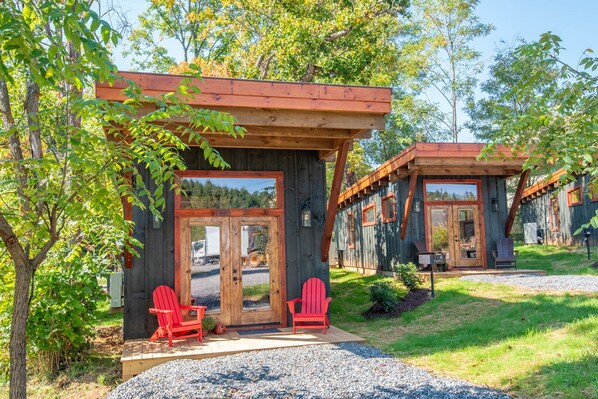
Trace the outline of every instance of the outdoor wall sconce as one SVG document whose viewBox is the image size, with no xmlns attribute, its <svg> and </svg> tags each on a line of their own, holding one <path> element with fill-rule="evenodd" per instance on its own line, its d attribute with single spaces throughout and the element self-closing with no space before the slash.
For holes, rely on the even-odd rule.
<svg viewBox="0 0 598 399">
<path fill-rule="evenodd" d="M 499 209 L 498 204 L 497 198 L 492 198 L 491 201 L 491 210 L 494 212 L 498 212 Z"/>
<path fill-rule="evenodd" d="M 422 212 L 421 211 L 421 203 L 419 199 L 420 198 L 415 198 L 413 204 L 413 212 L 418 213 Z"/>
<path fill-rule="evenodd" d="M 312 225 L 312 214 L 309 201 L 307 201 L 302 207 L 300 212 L 301 224 L 302 227 L 311 227 Z"/>
<path fill-rule="evenodd" d="M 152 229 L 156 230 L 161 228 L 161 219 L 159 215 L 154 214 L 152 217 Z"/>
</svg>

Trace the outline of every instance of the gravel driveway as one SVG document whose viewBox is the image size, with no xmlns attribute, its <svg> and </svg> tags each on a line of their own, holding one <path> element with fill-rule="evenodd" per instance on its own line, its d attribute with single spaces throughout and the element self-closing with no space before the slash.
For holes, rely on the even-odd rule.
<svg viewBox="0 0 598 399">
<path fill-rule="evenodd" d="M 566 291 L 575 291 L 598 292 L 598 276 L 583 276 L 573 275 L 551 276 L 509 275 L 478 275 L 476 276 L 468 276 L 460 278 L 463 280 L 479 282 L 497 283 L 517 286 L 530 289 L 537 290 Z"/>
<path fill-rule="evenodd" d="M 188 399 L 211 398 L 296 398 L 326 399 L 381 398 L 429 398 L 464 399 L 485 398 L 494 399 L 511 398 L 502 392 L 472 385 L 456 379 L 434 376 L 423 370 L 406 365 L 397 359 L 386 355 L 371 347 L 355 343 L 344 343 L 335 345 L 318 345 L 245 353 L 201 360 L 180 360 L 169 362 L 146 371 L 117 387 L 107 398 L 112 399 L 151 398 Z"/>
</svg>

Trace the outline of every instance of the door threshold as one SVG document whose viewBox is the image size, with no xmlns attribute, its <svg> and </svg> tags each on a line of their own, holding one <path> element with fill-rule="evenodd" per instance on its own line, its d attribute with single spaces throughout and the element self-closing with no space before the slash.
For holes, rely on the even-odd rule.
<svg viewBox="0 0 598 399">
<path fill-rule="evenodd" d="M 231 331 L 254 330 L 280 328 L 285 327 L 280 323 L 262 323 L 258 324 L 237 325 L 233 325 L 227 326 L 227 330 Z"/>
</svg>

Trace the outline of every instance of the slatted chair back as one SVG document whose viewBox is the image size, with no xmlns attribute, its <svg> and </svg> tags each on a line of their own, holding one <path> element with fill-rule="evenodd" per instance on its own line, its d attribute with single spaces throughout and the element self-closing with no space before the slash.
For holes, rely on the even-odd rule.
<svg viewBox="0 0 598 399">
<path fill-rule="evenodd" d="M 496 244 L 497 246 L 497 258 L 506 259 L 515 258 L 514 249 L 514 241 L 510 238 L 503 239 L 498 239 Z"/>
<path fill-rule="evenodd" d="M 312 314 L 323 313 L 323 306 L 326 295 L 326 290 L 324 282 L 318 278 L 309 278 L 303 285 L 302 294 L 301 313 L 307 313 Z"/>
<path fill-rule="evenodd" d="M 161 285 L 154 290 L 153 295 L 154 307 L 161 310 L 173 310 L 172 318 L 174 324 L 180 324 L 182 320 L 179 303 L 174 290 L 166 285 Z M 157 314 L 159 326 L 165 326 L 168 324 L 166 314 Z"/>
</svg>

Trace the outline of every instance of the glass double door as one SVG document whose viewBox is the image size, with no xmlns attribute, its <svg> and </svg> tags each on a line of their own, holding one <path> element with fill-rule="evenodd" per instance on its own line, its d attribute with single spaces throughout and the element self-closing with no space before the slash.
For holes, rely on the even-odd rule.
<svg viewBox="0 0 598 399">
<path fill-rule="evenodd" d="M 427 240 L 430 250 L 445 252 L 448 267 L 471 267 L 483 265 L 481 241 L 481 230 L 478 205 L 433 205 L 426 208 L 427 225 Z"/>
<path fill-rule="evenodd" d="M 190 303 L 207 306 L 207 314 L 229 326 L 236 326 L 267 323 L 280 323 L 281 308 L 278 236 L 278 219 L 274 216 L 244 217 L 230 217 L 186 217 L 180 219 L 180 258 L 181 262 L 180 285 L 180 295 L 182 303 Z"/>
</svg>

